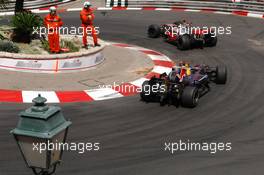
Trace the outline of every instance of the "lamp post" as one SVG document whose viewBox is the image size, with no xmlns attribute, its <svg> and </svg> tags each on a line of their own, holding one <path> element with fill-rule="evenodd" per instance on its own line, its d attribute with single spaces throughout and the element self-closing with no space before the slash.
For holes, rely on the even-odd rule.
<svg viewBox="0 0 264 175">
<path fill-rule="evenodd" d="M 24 4 L 24 0 L 16 0 L 15 7 L 15 13 L 20 12 L 24 11 L 23 10 Z"/>
<path fill-rule="evenodd" d="M 19 114 L 20 118 L 16 128 L 11 131 L 16 141 L 27 166 L 32 169 L 35 175 L 51 175 L 56 171 L 56 167 L 61 160 L 63 151 L 62 146 L 65 143 L 69 126 L 71 125 L 71 121 L 66 121 L 62 113 L 60 108 L 55 106 L 48 106 L 44 103 L 48 100 L 40 96 L 33 99 L 34 106 L 33 106 Z M 54 146 L 56 143 L 56 147 Z"/>
</svg>

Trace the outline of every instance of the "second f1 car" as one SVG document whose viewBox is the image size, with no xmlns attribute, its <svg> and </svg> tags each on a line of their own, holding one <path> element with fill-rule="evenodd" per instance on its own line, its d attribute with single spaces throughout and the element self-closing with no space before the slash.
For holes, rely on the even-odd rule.
<svg viewBox="0 0 264 175">
<path fill-rule="evenodd" d="M 202 28 L 192 26 L 191 23 L 189 23 L 184 20 L 180 21 L 177 21 L 171 24 L 167 24 L 159 25 L 153 24 L 148 27 L 148 36 L 151 38 L 157 38 L 161 36 L 167 42 L 174 44 L 181 50 L 187 50 L 192 48 L 193 47 L 198 47 L 203 48 L 204 46 L 211 47 L 216 46 L 217 42 L 217 37 L 215 34 L 214 29 L 209 28 L 205 29 L 200 29 Z"/>
</svg>

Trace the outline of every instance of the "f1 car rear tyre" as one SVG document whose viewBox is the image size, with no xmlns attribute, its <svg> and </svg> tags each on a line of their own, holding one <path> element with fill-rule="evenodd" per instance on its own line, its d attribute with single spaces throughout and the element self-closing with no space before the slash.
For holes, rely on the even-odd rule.
<svg viewBox="0 0 264 175">
<path fill-rule="evenodd" d="M 151 38 L 158 38 L 161 34 L 161 29 L 159 25 L 153 24 L 149 26 L 148 29 L 148 36 Z"/>
<path fill-rule="evenodd" d="M 194 87 L 188 86 L 183 90 L 181 98 L 181 102 L 183 107 L 187 107 L 192 108 L 197 106 L 199 99 L 199 92 L 197 87 Z"/>
<path fill-rule="evenodd" d="M 184 21 L 178 20 L 180 21 L 176 21 L 172 24 L 174 24 L 178 26 L 184 23 L 182 22 Z"/>
<path fill-rule="evenodd" d="M 185 34 L 181 36 L 178 40 L 178 44 L 177 45 L 180 50 L 187 50 L 191 48 L 191 39 L 189 35 Z"/>
<path fill-rule="evenodd" d="M 140 93 L 140 96 L 142 100 L 146 102 L 150 102 L 152 98 L 151 95 L 151 90 L 150 92 L 151 88 L 148 80 L 147 80 L 145 81 L 144 81 L 142 85 L 142 89 Z"/>
<path fill-rule="evenodd" d="M 217 66 L 216 69 L 216 83 L 219 84 L 225 84 L 227 79 L 227 68 L 224 66 Z"/>
</svg>

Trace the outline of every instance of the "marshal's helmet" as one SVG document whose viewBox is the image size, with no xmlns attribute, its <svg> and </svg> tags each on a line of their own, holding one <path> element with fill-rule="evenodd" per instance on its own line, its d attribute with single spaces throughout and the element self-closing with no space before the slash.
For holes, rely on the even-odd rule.
<svg viewBox="0 0 264 175">
<path fill-rule="evenodd" d="M 49 8 L 49 12 L 54 15 L 56 12 L 56 7 L 53 6 Z"/>
<path fill-rule="evenodd" d="M 84 2 L 84 8 L 88 8 L 92 6 L 90 2 L 89 1 L 85 1 L 87 2 Z"/>
</svg>

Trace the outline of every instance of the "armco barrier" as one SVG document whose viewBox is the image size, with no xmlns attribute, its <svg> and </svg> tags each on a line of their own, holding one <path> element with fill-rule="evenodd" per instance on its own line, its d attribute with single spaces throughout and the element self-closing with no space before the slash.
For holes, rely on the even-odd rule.
<svg viewBox="0 0 264 175">
<path fill-rule="evenodd" d="M 205 0 L 207 1 L 199 0 L 148 0 L 129 0 L 127 4 L 124 6 L 132 8 L 143 7 L 170 8 L 179 8 L 200 9 L 211 9 L 221 11 L 227 11 L 227 12 L 239 10 L 240 11 L 244 10 L 258 12 L 264 12 L 264 2 L 262 1 L 249 1 L 241 0 L 238 2 L 236 2 L 232 0 Z M 119 0 L 107 0 L 106 3 L 106 7 L 110 7 L 110 6 L 114 7 L 123 6 L 113 2 L 118 1 Z"/>
<path fill-rule="evenodd" d="M 45 7 L 55 6 L 61 4 L 71 2 L 76 0 L 24 0 L 24 9 L 29 10 L 41 8 L 47 8 Z M 9 0 L 9 2 L 10 3 L 6 4 L 6 8 L 4 8 L 0 9 L 0 12 L 10 12 L 14 11 L 15 7 L 15 4 L 16 0 Z"/>
<path fill-rule="evenodd" d="M 106 7 L 95 7 L 94 9 L 99 11 L 112 10 L 161 10 L 159 11 L 166 10 L 175 10 L 190 11 L 197 12 L 202 11 L 218 13 L 225 14 L 234 14 L 242 16 L 247 16 L 259 18 L 264 18 L 264 2 L 260 1 L 242 1 L 239 3 L 234 3 L 230 0 L 205 0 L 207 1 L 199 0 L 194 0 L 190 1 L 184 0 L 161 0 L 157 1 L 153 0 L 129 0 L 125 3 L 121 0 L 124 3 L 112 3 L 109 1 L 117 1 L 115 0 L 106 0 Z M 59 8 L 59 12 L 68 12 L 79 11 L 83 8 L 79 7 L 80 8 L 70 8 L 66 9 L 62 8 Z M 34 13 L 48 13 L 48 9 L 42 8 L 37 8 L 30 10 Z M 0 12 L 0 16 L 14 15 L 13 10 L 8 12 Z"/>
</svg>

